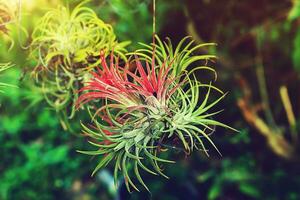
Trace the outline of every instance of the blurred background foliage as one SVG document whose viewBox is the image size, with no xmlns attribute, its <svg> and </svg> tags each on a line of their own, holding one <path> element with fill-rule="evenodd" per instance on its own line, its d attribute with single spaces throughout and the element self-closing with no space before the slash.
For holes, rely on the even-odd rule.
<svg viewBox="0 0 300 200">
<path fill-rule="evenodd" d="M 217 129 L 213 137 L 222 153 L 223 158 L 212 152 L 209 159 L 199 151 L 186 158 L 181 152 L 173 154 L 178 161 L 175 165 L 170 165 L 165 169 L 171 179 L 167 180 L 144 173 L 145 178 L 152 193 L 143 192 L 128 194 L 123 184 L 117 191 L 113 186 L 112 172 L 108 169 L 100 171 L 94 178 L 90 177 L 95 162 L 86 156 L 76 153 L 77 149 L 89 149 L 79 131 L 80 126 L 79 121 L 71 121 L 75 133 L 64 132 L 56 112 L 47 105 L 40 90 L 32 84 L 30 73 L 36 63 L 28 58 L 28 46 L 33 28 L 48 9 L 61 4 L 73 7 L 82 1 L 60 0 L 23 0 L 20 7 L 17 0 L 12 0 L 10 6 L 11 18 L 1 18 L 0 35 L 0 63 L 11 63 L 15 66 L 0 73 L 0 81 L 17 87 L 0 88 L 5 92 L 0 94 L 0 199 L 6 200 L 49 199 L 160 199 L 169 200 L 192 199 L 254 199 L 275 200 L 280 199 L 295 200 L 300 199 L 299 131 L 300 127 L 300 92 L 299 83 L 300 61 L 300 0 L 294 0 L 181 0 L 157 0 L 157 30 L 162 38 L 168 36 L 176 43 L 186 35 L 191 35 L 198 43 L 207 42 L 217 42 L 218 47 L 207 50 L 217 54 L 219 58 L 216 67 L 219 87 L 230 93 L 219 107 L 226 110 L 219 116 L 220 120 L 240 130 L 240 133 L 233 134 L 225 130 Z M 132 40 L 129 50 L 138 47 L 138 42 L 150 42 L 152 34 L 152 21 L 151 0 L 103 0 L 86 3 L 106 22 L 112 24 L 119 41 Z M 0 7 L 0 17 L 9 11 Z M 198 74 L 200 79 L 206 77 L 202 74 Z"/>
</svg>

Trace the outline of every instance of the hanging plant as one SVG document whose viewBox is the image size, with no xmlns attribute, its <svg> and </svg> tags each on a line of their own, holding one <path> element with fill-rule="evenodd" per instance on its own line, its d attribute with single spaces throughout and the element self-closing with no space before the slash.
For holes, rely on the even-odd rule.
<svg viewBox="0 0 300 200">
<path fill-rule="evenodd" d="M 161 167 L 161 163 L 175 163 L 173 161 L 159 157 L 161 150 L 169 145 L 183 148 L 188 155 L 196 149 L 201 150 L 208 155 L 208 151 L 204 143 L 205 139 L 219 152 L 209 135 L 208 131 L 212 132 L 215 125 L 235 130 L 230 127 L 212 118 L 221 111 L 211 112 L 212 108 L 226 96 L 211 83 L 204 84 L 195 79 L 194 70 L 206 69 L 215 72 L 212 68 L 205 66 L 200 66 L 189 72 L 185 70 L 197 61 L 211 59 L 215 57 L 210 55 L 194 55 L 197 49 L 208 44 L 199 45 L 192 48 L 192 41 L 185 46 L 186 37 L 180 42 L 177 48 L 173 49 L 171 41 L 164 43 L 157 37 L 158 44 L 144 45 L 146 47 L 131 54 L 125 66 L 120 65 L 117 58 L 111 54 L 109 63 L 106 62 L 105 53 L 101 53 L 101 67 L 91 73 L 92 77 L 81 90 L 82 94 L 78 99 L 77 106 L 84 104 L 91 104 L 90 108 L 95 110 L 92 116 L 93 123 L 89 126 L 83 124 L 83 133 L 90 138 L 89 142 L 98 149 L 94 151 L 78 151 L 82 153 L 95 156 L 102 155 L 102 159 L 95 169 L 93 173 L 111 162 L 115 162 L 114 178 L 117 185 L 119 170 L 123 176 L 127 188 L 130 192 L 130 186 L 137 190 L 138 188 L 130 177 L 128 170 L 132 167 L 137 180 L 148 190 L 140 174 L 140 168 L 152 174 L 166 177 Z M 209 99 L 212 89 L 221 93 L 219 98 L 211 102 Z M 98 102 L 103 101 L 104 105 Z M 97 108 L 98 105 L 103 105 Z"/>
<path fill-rule="evenodd" d="M 130 43 L 126 42 L 118 42 L 111 26 L 105 23 L 97 17 L 96 13 L 91 9 L 83 6 L 83 2 L 71 10 L 62 6 L 56 9 L 48 11 L 35 28 L 32 35 L 31 54 L 38 63 L 34 73 L 37 79 L 38 84 L 42 87 L 47 101 L 56 111 L 61 111 L 66 112 L 67 109 L 71 110 L 68 115 L 71 119 L 74 115 L 73 103 L 77 100 L 77 91 L 86 77 L 89 71 L 97 65 L 98 57 L 100 48 L 108 53 L 113 49 L 115 54 L 125 59 L 126 46 Z"/>
</svg>

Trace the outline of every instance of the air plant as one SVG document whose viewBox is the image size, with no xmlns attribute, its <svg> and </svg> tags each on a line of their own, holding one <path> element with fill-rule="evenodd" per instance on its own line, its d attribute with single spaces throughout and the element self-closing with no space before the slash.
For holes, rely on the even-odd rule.
<svg viewBox="0 0 300 200">
<path fill-rule="evenodd" d="M 17 22 L 20 18 L 20 2 L 16 1 L 0 0 L 0 35 L 1 39 L 4 39 L 4 41 L 8 41 L 10 44 L 9 50 L 13 48 L 14 44 L 14 41 L 12 37 L 10 36 L 9 31 L 9 25 Z"/>
<path fill-rule="evenodd" d="M 18 7 L 18 2 L 16 1 L 14 1 L 0 0 L 0 32 L 7 33 L 7 29 L 6 27 L 7 25 L 12 23 L 15 22 L 19 14 Z"/>
<path fill-rule="evenodd" d="M 68 106 L 72 108 L 68 118 L 74 117 L 74 107 L 73 105 L 77 98 L 77 91 L 90 70 L 97 65 L 98 57 L 100 48 L 108 53 L 113 49 L 115 54 L 119 55 L 120 57 L 125 58 L 126 46 L 129 42 L 118 42 L 115 35 L 112 27 L 101 20 L 91 8 L 84 7 L 82 2 L 72 10 L 68 8 L 61 6 L 59 8 L 48 11 L 36 26 L 32 35 L 31 54 L 38 63 L 34 73 L 38 83 L 43 90 L 47 101 L 56 111 L 65 111 Z"/>
<path fill-rule="evenodd" d="M 196 60 L 213 58 L 210 56 L 199 56 L 190 54 L 201 46 L 190 48 L 191 44 L 181 49 L 185 37 L 174 51 L 172 46 L 167 46 L 167 51 L 154 44 L 154 49 L 150 52 L 150 46 L 131 54 L 125 66 L 121 66 L 115 56 L 111 53 L 109 65 L 106 63 L 105 54 L 101 53 L 101 66 L 91 73 L 92 79 L 80 90 L 83 94 L 78 98 L 77 107 L 83 104 L 90 104 L 90 111 L 93 123 L 89 126 L 83 124 L 83 133 L 90 138 L 89 143 L 96 147 L 96 151 L 78 151 L 82 153 L 95 156 L 102 155 L 102 159 L 91 174 L 95 174 L 98 170 L 111 162 L 115 162 L 114 176 L 116 185 L 120 171 L 124 178 L 127 189 L 130 191 L 131 187 L 138 191 L 138 188 L 130 177 L 130 168 L 132 167 L 138 182 L 148 189 L 140 174 L 140 168 L 154 175 L 161 175 L 167 178 L 161 167 L 161 163 L 174 163 L 174 161 L 159 156 L 161 148 L 167 147 L 165 144 L 175 141 L 180 141 L 179 146 L 189 154 L 195 149 L 202 150 L 208 155 L 208 151 L 204 144 L 204 138 L 217 149 L 206 130 L 212 130 L 215 125 L 235 130 L 211 117 L 220 112 L 209 112 L 225 95 L 218 89 L 211 84 L 203 84 L 196 80 L 193 71 L 189 72 L 184 70 Z M 209 99 L 211 90 L 216 90 L 222 93 L 218 99 L 209 103 Z M 214 70 L 206 66 L 197 68 Z M 201 101 L 200 94 L 205 92 Z M 92 115 L 91 109 L 96 109 Z M 131 71 L 133 65 L 136 70 Z M 97 109 L 98 104 L 102 105 Z M 100 104 L 101 100 L 105 104 Z"/>
</svg>

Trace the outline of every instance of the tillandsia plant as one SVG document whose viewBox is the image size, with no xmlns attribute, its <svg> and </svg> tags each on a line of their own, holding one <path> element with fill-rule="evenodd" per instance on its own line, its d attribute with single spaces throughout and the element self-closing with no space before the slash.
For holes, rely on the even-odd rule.
<svg viewBox="0 0 300 200">
<path fill-rule="evenodd" d="M 115 162 L 114 178 L 117 185 L 120 170 L 124 178 L 127 189 L 130 191 L 131 187 L 138 191 L 138 188 L 129 176 L 131 167 L 139 183 L 149 190 L 140 174 L 140 168 L 152 174 L 167 177 L 159 164 L 164 163 L 174 163 L 174 161 L 162 158 L 159 154 L 162 148 L 167 147 L 170 142 L 178 145 L 189 154 L 195 149 L 202 150 L 208 155 L 204 140 L 206 140 L 219 152 L 209 136 L 208 130 L 213 130 L 213 126 L 219 126 L 235 130 L 232 128 L 211 118 L 219 112 L 209 112 L 226 95 L 211 84 L 203 84 L 196 80 L 194 73 L 185 71 L 193 61 L 213 58 L 207 55 L 198 56 L 190 53 L 201 46 L 188 49 L 191 44 L 181 50 L 182 41 L 174 52 L 171 46 L 168 46 L 169 51 L 165 51 L 158 46 L 150 52 L 148 46 L 143 50 L 137 52 L 147 51 L 147 55 L 142 53 L 133 53 L 124 66 L 120 65 L 117 58 L 111 53 L 109 64 L 105 60 L 105 54 L 101 52 L 101 66 L 91 74 L 93 78 L 80 90 L 83 94 L 78 98 L 77 107 L 83 104 L 90 104 L 90 108 L 94 109 L 94 113 L 90 112 L 93 123 L 89 126 L 83 124 L 83 133 L 90 138 L 89 142 L 98 149 L 94 151 L 78 151 L 82 153 L 95 156 L 102 155 L 102 159 L 96 167 L 92 174 L 112 161 Z M 221 93 L 220 97 L 213 102 L 209 102 L 210 93 L 213 89 Z M 214 70 L 207 66 L 195 68 Z M 97 108 L 101 100 L 105 104 Z M 159 60 L 156 56 L 161 56 Z"/>
<path fill-rule="evenodd" d="M 9 25 L 15 23 L 19 20 L 20 14 L 20 1 L 22 0 L 16 1 L 0 0 L 0 35 L 1 39 L 7 40 L 10 44 L 9 50 L 10 49 L 12 49 L 14 45 L 14 40 L 10 37 L 9 30 Z"/>
<path fill-rule="evenodd" d="M 6 25 L 7 27 L 7 25 L 16 21 L 18 17 L 19 13 L 18 8 L 19 8 L 18 3 L 18 1 L 12 1 L 4 0 L 0 0 L 0 32 L 4 32 L 5 34 L 7 31 Z"/>
<path fill-rule="evenodd" d="M 118 42 L 114 33 L 113 29 L 110 25 L 103 22 L 92 9 L 82 6 L 85 1 L 74 8 L 72 11 L 68 8 L 61 6 L 59 8 L 48 11 L 35 28 L 32 37 L 31 52 L 33 57 L 38 63 L 34 73 L 39 84 L 43 89 L 47 102 L 58 111 L 65 111 L 68 107 L 72 108 L 68 115 L 71 119 L 74 114 L 73 104 L 77 98 L 77 91 L 88 73 L 97 63 L 99 59 L 97 59 L 100 49 L 104 50 L 108 53 L 113 49 L 115 54 L 119 55 L 120 57 L 125 58 L 126 46 L 129 42 Z"/>
</svg>

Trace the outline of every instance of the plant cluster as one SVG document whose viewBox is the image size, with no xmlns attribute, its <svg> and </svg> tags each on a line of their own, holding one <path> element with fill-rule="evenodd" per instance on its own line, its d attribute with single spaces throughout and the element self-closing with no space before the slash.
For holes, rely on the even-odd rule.
<svg viewBox="0 0 300 200">
<path fill-rule="evenodd" d="M 156 36 L 157 44 L 147 45 L 143 44 L 144 48 L 128 54 L 128 60 L 124 65 L 120 64 L 118 58 L 111 54 L 107 62 L 104 51 L 100 55 L 101 66 L 91 73 L 92 77 L 81 90 L 82 94 L 77 101 L 78 106 L 91 102 L 96 102 L 89 107 L 95 110 L 92 115 L 93 123 L 90 127 L 83 125 L 84 134 L 91 138 L 89 142 L 99 149 L 94 151 L 79 151 L 89 155 L 104 155 L 101 161 L 94 170 L 93 174 L 102 167 L 106 166 L 109 162 L 114 160 L 115 164 L 114 177 L 117 184 L 119 170 L 124 177 L 127 188 L 130 192 L 130 186 L 137 190 L 138 189 L 130 177 L 128 169 L 132 167 L 137 180 L 148 190 L 138 170 L 142 169 L 152 174 L 166 177 L 159 163 L 175 163 L 171 160 L 162 158 L 158 155 L 168 143 L 179 146 L 188 154 L 195 149 L 204 151 L 208 156 L 208 151 L 205 145 L 205 139 L 219 152 L 210 137 L 208 132 L 212 132 L 215 126 L 220 126 L 234 130 L 228 126 L 210 118 L 220 112 L 209 112 L 225 95 L 211 83 L 207 84 L 202 83 L 196 79 L 194 74 L 195 70 L 209 70 L 215 72 L 211 67 L 205 65 L 199 66 L 188 72 L 187 68 L 216 57 L 212 55 L 193 55 L 201 47 L 214 44 L 205 44 L 193 46 L 193 41 L 187 42 L 189 38 L 184 38 L 174 50 L 171 41 L 163 42 Z M 222 93 L 217 100 L 210 102 L 209 99 L 212 89 Z M 149 162 L 153 169 L 147 166 Z"/>
<path fill-rule="evenodd" d="M 56 9 L 53 9 L 47 12 L 35 28 L 32 34 L 31 53 L 34 60 L 39 61 L 34 71 L 37 81 L 43 92 L 48 103 L 57 111 L 67 112 L 69 119 L 74 116 L 74 107 L 73 105 L 77 98 L 77 91 L 88 73 L 97 63 L 97 58 L 101 49 L 109 53 L 112 49 L 117 54 L 124 58 L 125 47 L 129 42 L 119 43 L 116 38 L 113 29 L 110 25 L 103 22 L 92 9 L 83 6 L 83 4 L 79 4 L 72 11 L 68 8 L 61 6 Z M 65 111 L 69 108 L 69 112 Z"/>
<path fill-rule="evenodd" d="M 29 47 L 30 57 L 36 65 L 32 73 L 36 81 L 38 87 L 37 91 L 42 91 L 45 99 L 52 108 L 62 117 L 61 122 L 65 129 L 72 129 L 67 122 L 75 116 L 75 108 L 84 105 L 93 119 L 90 125 L 82 124 L 84 134 L 89 137 L 89 143 L 98 148 L 94 151 L 78 151 L 82 153 L 95 156 L 102 155 L 102 159 L 96 167 L 92 174 L 96 173 L 99 169 L 114 161 L 114 180 L 117 185 L 119 174 L 123 176 L 128 192 L 132 188 L 139 190 L 130 174 L 132 168 L 136 179 L 145 189 L 149 191 L 140 173 L 141 169 L 151 174 L 169 178 L 163 171 L 162 163 L 175 163 L 171 159 L 163 157 L 162 152 L 176 148 L 180 149 L 190 155 L 195 149 L 202 151 L 208 156 L 207 142 L 211 145 L 220 153 L 210 136 L 217 126 L 234 129 L 212 118 L 221 111 L 212 111 L 215 105 L 224 98 L 225 94 L 211 83 L 217 79 L 216 71 L 207 64 L 217 57 L 209 54 L 199 55 L 198 53 L 203 47 L 214 46 L 214 42 L 197 45 L 188 37 L 183 38 L 174 49 L 170 38 L 162 41 L 155 33 L 151 44 L 139 43 L 143 47 L 128 54 L 126 48 L 129 42 L 118 42 L 112 26 L 99 19 L 96 13 L 90 8 L 83 6 L 84 2 L 72 8 L 60 6 L 47 12 L 33 29 Z M 214 74 L 214 80 L 206 83 L 197 80 L 195 72 L 206 70 Z M 10 17 L 4 8 L 0 7 L 1 22 L 6 23 L 12 19 L 1 16 L 2 10 Z M 214 101 L 209 100 L 213 90 L 221 95 Z M 40 100 L 40 96 L 30 98 Z M 10 66 L 3 65 L 3 70 Z"/>
</svg>

